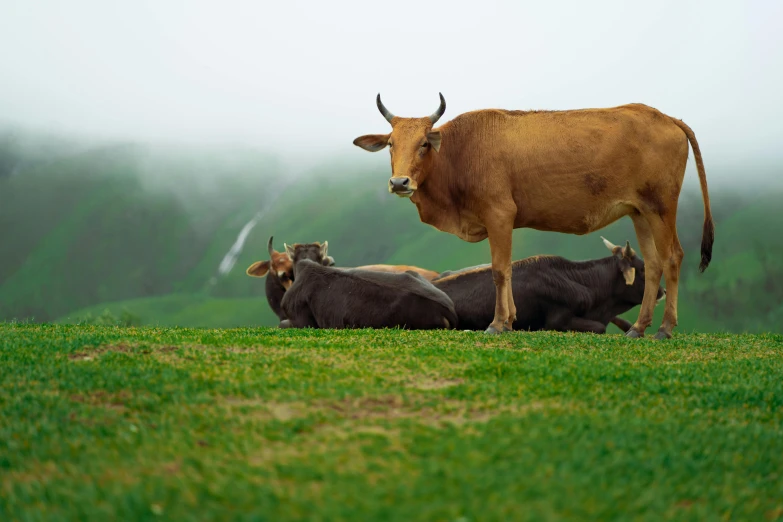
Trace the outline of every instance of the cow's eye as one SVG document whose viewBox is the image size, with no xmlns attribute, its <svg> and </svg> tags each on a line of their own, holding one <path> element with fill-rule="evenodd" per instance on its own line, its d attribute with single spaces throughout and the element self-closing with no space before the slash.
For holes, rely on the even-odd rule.
<svg viewBox="0 0 783 522">
<path fill-rule="evenodd" d="M 388 145 L 390 149 L 393 147 L 393 143 L 389 142 Z"/>
<path fill-rule="evenodd" d="M 428 142 L 425 142 L 420 146 L 425 149 L 429 146 L 429 143 Z"/>
</svg>

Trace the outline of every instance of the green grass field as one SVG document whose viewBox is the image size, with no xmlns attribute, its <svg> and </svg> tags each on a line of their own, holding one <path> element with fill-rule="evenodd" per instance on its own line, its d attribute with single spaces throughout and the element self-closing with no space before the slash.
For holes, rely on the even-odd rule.
<svg viewBox="0 0 783 522">
<path fill-rule="evenodd" d="M 629 341 L 619 335 L 539 334 L 516 333 L 497 337 L 462 332 L 158 329 L 0 323 L 0 520 L 405 520 L 447 521 L 530 520 L 781 520 L 783 509 L 783 335 L 679 335 L 667 342 Z"/>
</svg>

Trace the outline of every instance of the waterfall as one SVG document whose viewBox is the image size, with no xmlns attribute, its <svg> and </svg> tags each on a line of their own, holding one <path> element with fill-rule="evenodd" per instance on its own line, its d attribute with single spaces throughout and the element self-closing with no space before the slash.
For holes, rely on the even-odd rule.
<svg viewBox="0 0 783 522">
<path fill-rule="evenodd" d="M 243 249 L 249 234 L 276 201 L 282 193 L 284 189 L 281 189 L 270 199 L 263 209 L 256 213 L 241 229 L 235 241 L 222 259 L 218 267 L 218 275 L 224 277 L 230 273 Z M 213 277 L 210 282 L 213 286 L 217 282 L 217 278 Z"/>
</svg>

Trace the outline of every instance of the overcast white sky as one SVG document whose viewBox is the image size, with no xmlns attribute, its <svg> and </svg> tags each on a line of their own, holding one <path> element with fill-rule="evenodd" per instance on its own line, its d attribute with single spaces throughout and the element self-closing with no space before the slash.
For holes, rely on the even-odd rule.
<svg viewBox="0 0 783 522">
<path fill-rule="evenodd" d="M 692 125 L 708 162 L 783 156 L 783 2 L 779 1 L 532 1 L 326 1 L 0 0 L 0 119 L 28 125 L 116 138 L 240 141 L 313 158 L 326 154 L 367 154 L 350 144 L 357 135 L 388 131 L 388 125 L 376 110 L 373 99 L 379 90 L 391 111 L 402 116 L 423 116 L 436 110 L 440 90 L 449 104 L 443 122 L 462 112 L 481 108 L 558 109 L 610 106 L 642 101 Z"/>
</svg>

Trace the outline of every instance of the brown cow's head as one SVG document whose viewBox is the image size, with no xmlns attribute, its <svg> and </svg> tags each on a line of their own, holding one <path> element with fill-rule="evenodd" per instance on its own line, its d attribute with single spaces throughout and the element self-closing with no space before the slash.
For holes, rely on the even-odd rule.
<svg viewBox="0 0 783 522">
<path fill-rule="evenodd" d="M 434 130 L 433 126 L 443 114 L 446 108 L 445 98 L 440 93 L 440 106 L 437 111 L 428 117 L 418 118 L 404 118 L 393 115 L 384 106 L 378 93 L 376 103 L 381 113 L 392 126 L 392 133 L 383 135 L 367 135 L 354 139 L 354 144 L 368 151 L 375 152 L 389 146 L 391 158 L 392 176 L 389 181 L 389 192 L 409 198 L 425 180 L 430 162 L 441 147 L 441 134 L 439 130 Z"/>
<path fill-rule="evenodd" d="M 286 252 L 278 252 L 273 249 L 273 237 L 269 238 L 268 249 L 270 260 L 266 261 L 259 261 L 252 264 L 246 271 L 249 276 L 256 277 L 265 277 L 269 272 L 271 277 L 276 277 L 286 290 L 294 283 L 294 258 L 291 254 L 295 252 L 299 259 L 308 258 L 327 266 L 334 266 L 334 258 L 326 255 L 328 242 L 322 245 L 318 243 L 285 245 Z"/>
<path fill-rule="evenodd" d="M 618 268 L 622 275 L 625 283 L 622 293 L 626 300 L 635 304 L 641 304 L 643 298 L 645 285 L 645 272 L 644 261 L 636 255 L 636 253 L 631 247 L 628 240 L 625 247 L 617 246 L 601 236 L 601 238 L 606 246 L 612 253 L 617 260 Z M 659 286 L 656 299 L 660 302 L 665 297 L 665 290 Z"/>
<path fill-rule="evenodd" d="M 265 277 L 271 270 L 272 277 L 276 277 L 287 290 L 293 282 L 293 264 L 291 259 L 287 253 L 276 252 L 273 247 L 273 236 L 269 238 L 268 247 L 268 251 L 270 258 L 268 261 L 258 261 L 252 264 L 246 271 L 247 275 L 254 277 Z"/>
</svg>

